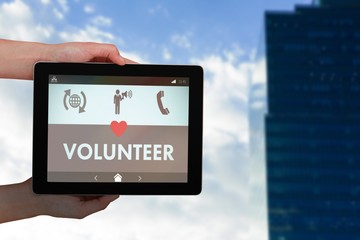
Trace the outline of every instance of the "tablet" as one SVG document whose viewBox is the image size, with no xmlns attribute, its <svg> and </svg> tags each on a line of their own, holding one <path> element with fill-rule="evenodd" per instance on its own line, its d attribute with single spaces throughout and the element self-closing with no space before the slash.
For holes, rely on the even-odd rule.
<svg viewBox="0 0 360 240">
<path fill-rule="evenodd" d="M 201 193 L 202 175 L 202 136 L 203 102 L 203 71 L 200 66 L 184 65 L 144 65 L 138 64 L 121 66 L 113 64 L 97 63 L 66 63 L 40 62 L 34 65 L 33 177 L 33 191 L 38 194 L 84 194 L 88 195 L 109 194 L 166 195 L 193 195 Z"/>
</svg>

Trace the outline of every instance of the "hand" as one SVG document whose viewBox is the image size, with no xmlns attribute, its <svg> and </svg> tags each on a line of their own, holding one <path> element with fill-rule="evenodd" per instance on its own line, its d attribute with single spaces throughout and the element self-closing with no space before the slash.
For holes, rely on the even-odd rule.
<svg viewBox="0 0 360 240">
<path fill-rule="evenodd" d="M 26 42 L 6 40 L 0 39 L 0 78 L 33 79 L 33 67 L 36 62 L 41 61 L 74 62 L 87 62 L 91 61 L 102 62 L 112 62 L 116 64 L 122 65 L 136 62 L 122 57 L 115 45 L 110 44 L 92 43 L 77 43 L 47 44 L 31 42 Z M 48 215 L 58 217 L 82 218 L 96 212 L 104 209 L 119 196 L 98 196 L 90 197 L 55 195 L 37 195 L 32 192 L 32 178 L 22 183 L 2 186 L 0 186 L 0 223 L 42 215 Z"/>
<path fill-rule="evenodd" d="M 1 186 L 0 187 L 0 223 L 22 219 L 43 215 L 47 215 L 57 217 L 81 219 L 89 215 L 104 209 L 113 201 L 119 197 L 118 195 L 96 196 L 91 197 L 87 196 L 52 195 L 37 195 L 32 192 L 32 177 L 23 183 Z"/>
<path fill-rule="evenodd" d="M 47 44 L 31 42 L 26 42 L 6 40 L 0 40 L 0 78 L 31 79 L 33 78 L 33 67 L 36 62 L 41 61 L 70 62 L 90 62 L 94 61 L 99 62 L 112 62 L 116 64 L 122 65 L 135 62 L 121 56 L 116 46 L 111 44 L 76 42 L 57 44 Z"/>
<path fill-rule="evenodd" d="M 121 56 L 118 50 L 115 45 L 110 44 L 90 43 L 74 43 L 67 43 L 52 45 L 48 45 L 49 47 L 44 59 L 49 59 L 49 61 L 68 62 L 112 62 L 121 65 L 132 63 L 136 63 L 133 61 L 128 59 Z"/>
</svg>

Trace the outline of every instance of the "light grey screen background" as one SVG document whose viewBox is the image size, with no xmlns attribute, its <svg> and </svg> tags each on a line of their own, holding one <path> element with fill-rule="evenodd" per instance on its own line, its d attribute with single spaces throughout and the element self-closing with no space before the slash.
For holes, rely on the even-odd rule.
<svg viewBox="0 0 360 240">
<path fill-rule="evenodd" d="M 104 85 L 96 84 L 92 85 L 88 84 L 83 85 L 79 84 L 49 84 L 49 124 L 109 124 L 113 120 L 125 120 L 130 125 L 175 125 L 188 126 L 189 96 L 189 87 L 175 86 L 151 86 L 127 85 L 123 86 L 119 85 Z M 114 96 L 117 89 L 122 93 L 131 90 L 132 96 L 123 99 L 120 103 L 120 114 L 116 116 L 115 111 Z M 65 90 L 70 90 L 70 95 L 76 94 L 81 98 L 81 102 L 80 106 L 84 106 L 85 112 L 79 113 L 79 108 L 72 108 L 69 104 L 69 97 L 65 95 Z M 161 98 L 163 106 L 169 109 L 170 115 L 162 115 L 157 104 L 157 93 L 164 90 L 164 97 Z M 86 104 L 81 93 L 82 92 L 86 97 Z M 64 101 L 68 108 L 67 111 L 64 106 Z"/>
</svg>

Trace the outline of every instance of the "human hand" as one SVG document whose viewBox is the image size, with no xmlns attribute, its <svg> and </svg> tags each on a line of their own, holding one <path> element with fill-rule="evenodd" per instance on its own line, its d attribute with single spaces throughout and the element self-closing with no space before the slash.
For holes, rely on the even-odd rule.
<svg viewBox="0 0 360 240">
<path fill-rule="evenodd" d="M 119 51 L 115 45 L 109 44 L 86 42 L 73 42 L 58 44 L 47 44 L 31 42 L 14 41 L 8 40 L 0 39 L 0 78 L 31 79 L 33 78 L 33 67 L 36 62 L 41 61 L 70 62 L 112 62 L 116 64 L 122 65 L 136 62 L 121 56 Z"/>
<path fill-rule="evenodd" d="M 121 65 L 132 63 L 136 63 L 129 59 L 125 58 L 121 56 L 119 51 L 115 45 L 111 44 L 106 44 L 87 42 L 71 42 L 69 43 L 58 44 L 52 45 L 48 45 L 48 49 L 43 57 L 45 59 L 48 61 L 69 62 L 112 62 Z"/>
<path fill-rule="evenodd" d="M 0 186 L 0 223 L 17 220 L 43 215 L 47 215 L 56 217 L 81 219 L 91 214 L 105 209 L 110 203 L 118 198 L 118 195 L 96 196 L 81 196 L 59 195 L 38 195 L 33 193 L 32 188 L 32 177 L 26 181 L 18 184 Z"/>
</svg>

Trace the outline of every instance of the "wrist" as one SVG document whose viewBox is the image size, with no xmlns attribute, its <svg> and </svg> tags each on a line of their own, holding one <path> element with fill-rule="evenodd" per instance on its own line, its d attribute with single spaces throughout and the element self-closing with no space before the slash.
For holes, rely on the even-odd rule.
<svg viewBox="0 0 360 240">
<path fill-rule="evenodd" d="M 1 54 L 0 63 L 0 76 L 3 78 L 28 79 L 33 79 L 33 67 L 34 63 L 40 60 L 44 60 L 47 54 L 49 48 L 47 44 L 32 42 L 27 42 L 8 40 L 0 40 L 0 56 Z M 18 67 L 21 66 L 21 68 Z"/>
<path fill-rule="evenodd" d="M 41 214 L 41 209 L 39 209 L 39 202 L 35 194 L 32 192 L 31 185 L 32 183 L 30 179 L 22 183 L 0 186 L 0 194 L 1 198 L 0 211 L 0 223 L 18 220 L 37 216 Z"/>
</svg>

